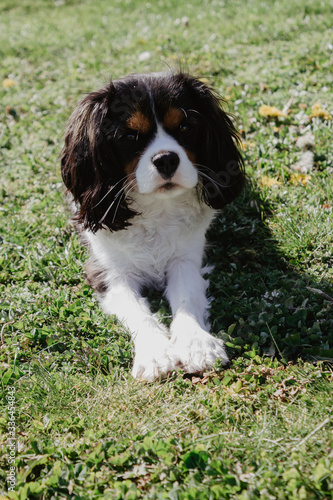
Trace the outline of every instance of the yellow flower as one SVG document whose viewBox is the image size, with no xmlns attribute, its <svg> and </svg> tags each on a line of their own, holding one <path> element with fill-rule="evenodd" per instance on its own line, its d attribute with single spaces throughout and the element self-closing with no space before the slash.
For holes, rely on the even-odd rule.
<svg viewBox="0 0 333 500">
<path fill-rule="evenodd" d="M 315 102 L 312 107 L 311 113 L 309 116 L 310 121 L 311 119 L 316 117 L 321 118 L 324 120 L 332 120 L 332 116 L 328 111 L 323 108 L 319 102 Z"/>
<path fill-rule="evenodd" d="M 266 105 L 262 105 L 259 109 L 259 114 L 264 117 L 269 118 L 286 117 L 286 115 L 281 111 L 278 108 Z"/>
<path fill-rule="evenodd" d="M 265 175 L 261 177 L 259 183 L 263 186 L 271 187 L 276 186 L 281 186 L 281 182 L 278 179 Z"/>
<path fill-rule="evenodd" d="M 7 78 L 3 80 L 3 84 L 2 82 L 4 88 L 8 88 L 16 85 L 16 81 L 12 79 Z"/>
<path fill-rule="evenodd" d="M 311 176 L 309 175 L 305 175 L 301 173 L 293 173 L 292 175 L 291 173 L 290 180 L 291 184 L 296 185 L 300 184 L 301 183 L 302 185 L 306 185 L 311 178 Z"/>
</svg>

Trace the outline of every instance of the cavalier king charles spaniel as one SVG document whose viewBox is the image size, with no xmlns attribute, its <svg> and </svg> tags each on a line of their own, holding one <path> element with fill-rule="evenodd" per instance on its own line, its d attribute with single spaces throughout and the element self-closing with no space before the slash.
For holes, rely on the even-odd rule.
<svg viewBox="0 0 333 500">
<path fill-rule="evenodd" d="M 221 98 L 208 86 L 201 81 L 181 72 L 169 73 L 135 74 L 113 81 L 100 90 L 89 94 L 80 102 L 69 120 L 61 159 L 63 180 L 71 197 L 75 223 L 83 239 L 89 246 L 91 257 L 87 267 L 87 280 L 97 292 L 101 306 L 107 314 L 116 315 L 131 332 L 135 348 L 135 356 L 132 373 L 135 378 L 150 381 L 166 376 L 179 367 L 187 373 L 200 373 L 211 368 L 218 358 L 225 365 L 229 361 L 222 341 L 210 335 L 208 320 L 209 300 L 206 296 L 208 281 L 203 277 L 208 268 L 202 268 L 206 232 L 217 212 L 236 197 L 244 184 L 243 162 L 239 149 L 239 138 L 230 118 L 221 108 Z M 163 290 L 170 305 L 173 318 L 168 330 L 152 312 L 142 293 L 148 286 Z"/>
</svg>

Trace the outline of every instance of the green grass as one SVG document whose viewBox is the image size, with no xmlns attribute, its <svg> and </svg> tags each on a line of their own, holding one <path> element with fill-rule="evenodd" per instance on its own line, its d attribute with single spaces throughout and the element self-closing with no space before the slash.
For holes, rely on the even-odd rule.
<svg viewBox="0 0 333 500">
<path fill-rule="evenodd" d="M 332 364 L 333 360 L 332 277 L 333 246 L 332 223 L 333 180 L 332 120 L 309 119 L 314 102 L 333 114 L 332 37 L 333 14 L 329 0 L 262 2 L 256 0 L 171 2 L 107 1 L 0 0 L 0 173 L 0 316 L 1 340 L 0 495 L 16 499 L 114 498 L 123 499 L 331 499 L 333 488 L 333 427 Z M 62 145 L 64 126 L 79 97 L 103 85 L 109 78 L 142 71 L 158 71 L 181 64 L 213 84 L 227 100 L 243 137 L 249 185 L 239 199 L 222 213 L 209 233 L 208 261 L 215 266 L 210 285 L 212 330 L 223 339 L 233 360 L 230 369 L 214 371 L 201 379 L 187 379 L 180 373 L 162 383 L 140 384 L 129 376 L 134 353 L 128 333 L 116 319 L 103 315 L 90 288 L 85 283 L 83 270 L 86 253 L 68 222 L 58 158 Z M 295 174 L 290 167 L 301 157 L 295 139 L 307 131 L 315 138 L 315 167 L 309 178 Z M 16 492 L 9 492 L 6 479 L 9 468 L 9 387 L 15 387 L 16 451 Z M 259 107 L 264 104 L 282 109 L 289 102 L 288 117 L 272 120 L 260 116 Z M 162 297 L 149 292 L 153 309 L 166 317 L 170 314 Z M 1 83 L 8 78 L 16 82 L 8 88 Z M 149 51 L 149 60 L 139 56 Z"/>
</svg>

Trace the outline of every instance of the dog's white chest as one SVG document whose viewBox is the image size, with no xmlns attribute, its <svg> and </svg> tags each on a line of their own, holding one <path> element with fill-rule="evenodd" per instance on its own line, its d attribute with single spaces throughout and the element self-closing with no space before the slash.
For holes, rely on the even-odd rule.
<svg viewBox="0 0 333 500">
<path fill-rule="evenodd" d="M 210 223 L 214 214 L 207 206 L 203 206 L 189 198 L 180 203 L 170 203 L 143 207 L 141 214 L 134 218 L 131 226 L 124 230 L 113 233 L 107 230 L 99 231 L 95 234 L 88 234 L 88 239 L 95 257 L 101 262 L 104 267 L 111 271 L 115 278 L 121 275 L 129 275 L 145 284 L 152 283 L 158 286 L 163 286 L 167 269 L 170 264 L 174 259 L 202 254 L 204 242 L 204 234 Z"/>
</svg>

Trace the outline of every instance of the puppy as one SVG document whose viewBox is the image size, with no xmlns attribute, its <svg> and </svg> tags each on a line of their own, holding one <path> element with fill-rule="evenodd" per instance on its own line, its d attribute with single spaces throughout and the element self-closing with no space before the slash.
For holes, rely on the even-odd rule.
<svg viewBox="0 0 333 500">
<path fill-rule="evenodd" d="M 150 381 L 163 377 L 179 367 L 188 373 L 200 373 L 211 368 L 218 357 L 224 365 L 229 361 L 222 342 L 210 335 L 208 321 L 209 301 L 206 296 L 208 282 L 203 277 L 202 263 L 205 244 L 205 234 L 216 213 L 238 195 L 244 183 L 244 171 L 242 158 L 238 148 L 239 138 L 230 118 L 221 108 L 219 96 L 204 83 L 184 73 L 159 73 L 155 74 L 132 75 L 112 82 L 100 90 L 89 94 L 80 102 L 69 120 L 61 160 L 63 180 L 71 196 L 75 222 L 83 239 L 89 246 L 91 257 L 87 267 L 88 280 L 97 293 L 103 310 L 108 314 L 117 316 L 131 332 L 135 348 L 135 356 L 132 373 L 135 378 Z M 169 331 L 151 312 L 148 304 L 141 294 L 148 286 L 163 290 L 171 307 L 173 319 Z"/>
</svg>

